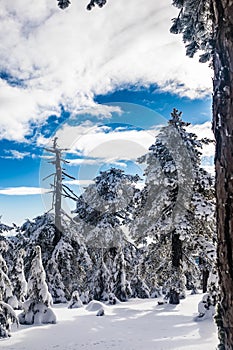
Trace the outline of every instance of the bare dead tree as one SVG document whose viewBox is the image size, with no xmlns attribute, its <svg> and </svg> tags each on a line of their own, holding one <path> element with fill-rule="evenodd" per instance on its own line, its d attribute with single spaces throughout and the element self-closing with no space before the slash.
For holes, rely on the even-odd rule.
<svg viewBox="0 0 233 350">
<path fill-rule="evenodd" d="M 45 150 L 54 155 L 53 159 L 48 162 L 53 164 L 55 168 L 55 172 L 51 174 L 44 178 L 44 180 L 49 178 L 53 176 L 54 181 L 50 184 L 52 188 L 53 199 L 52 200 L 52 206 L 51 210 L 54 210 L 55 214 L 55 234 L 53 242 L 54 246 L 58 243 L 61 237 L 62 233 L 62 212 L 63 214 L 62 205 L 62 197 L 71 199 L 75 201 L 77 197 L 75 193 L 67 186 L 63 182 L 64 178 L 75 179 L 74 177 L 66 173 L 64 168 L 62 168 L 62 163 L 70 163 L 62 157 L 63 153 L 68 149 L 63 149 L 58 147 L 57 140 L 56 136 L 53 141 L 53 146 L 50 148 L 45 148 Z"/>
</svg>

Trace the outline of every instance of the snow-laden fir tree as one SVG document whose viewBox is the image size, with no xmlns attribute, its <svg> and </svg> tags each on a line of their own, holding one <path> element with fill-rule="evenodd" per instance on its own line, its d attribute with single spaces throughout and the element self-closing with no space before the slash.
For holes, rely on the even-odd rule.
<svg viewBox="0 0 233 350">
<path fill-rule="evenodd" d="M 126 243 L 126 236 L 122 229 L 122 225 L 126 223 L 130 217 L 133 203 L 133 199 L 138 190 L 134 187 L 140 177 L 125 174 L 122 170 L 111 168 L 110 170 L 102 172 L 94 180 L 94 184 L 89 185 L 77 201 L 77 205 L 74 212 L 78 215 L 74 218 L 83 228 L 83 232 L 88 249 L 93 262 L 93 271 L 90 275 L 89 282 L 90 290 L 90 294 L 99 299 L 107 299 L 107 293 L 115 293 L 117 298 L 121 300 L 126 300 L 129 293 L 124 291 L 131 289 L 127 287 L 129 283 L 125 277 L 125 267 L 124 254 L 121 253 Z"/>
<path fill-rule="evenodd" d="M 114 261 L 113 260 L 112 272 L 114 277 L 114 281 L 113 292 L 118 299 L 122 301 L 127 301 L 132 295 L 132 291 L 130 285 L 130 281 L 127 280 L 126 271 L 126 264 L 124 255 L 123 250 L 123 248 L 118 248 L 116 251 Z"/>
<path fill-rule="evenodd" d="M 130 286 L 129 295 L 134 298 L 149 298 L 151 290 L 148 284 L 147 286 L 146 275 L 147 266 L 145 255 L 147 254 L 143 248 L 141 249 L 131 242 L 128 242 L 125 246 L 123 251 L 125 267 L 125 270 L 128 281 L 130 281 Z"/>
<path fill-rule="evenodd" d="M 13 265 L 10 272 L 11 277 L 11 281 L 13 289 L 13 292 L 16 297 L 18 301 L 18 308 L 22 308 L 22 304 L 25 300 L 27 293 L 27 283 L 24 272 L 24 259 L 25 251 L 21 248 L 15 255 L 13 262 Z"/>
<path fill-rule="evenodd" d="M 17 247 L 25 249 L 25 263 L 26 277 L 28 277 L 32 258 L 34 253 L 34 245 L 41 245 L 43 266 L 46 272 L 48 286 L 53 298 L 54 303 L 67 302 L 65 301 L 70 300 L 72 292 L 77 289 L 80 294 L 85 291 L 86 275 L 91 268 L 91 261 L 81 234 L 81 227 L 70 219 L 62 219 L 62 226 L 63 228 L 61 237 L 55 248 L 53 244 L 55 233 L 54 217 L 53 214 L 46 214 L 36 217 L 32 222 L 28 221 L 22 226 L 20 235 L 18 235 Z"/>
<path fill-rule="evenodd" d="M 25 324 L 29 325 L 33 324 L 37 324 L 56 323 L 56 317 L 51 307 L 52 305 L 52 297 L 48 290 L 48 287 L 46 281 L 46 275 L 43 266 L 41 258 L 41 249 L 39 245 L 34 248 L 34 257 L 32 261 L 29 275 L 28 284 L 28 291 L 26 300 L 23 304 L 23 312 L 19 314 L 19 321 L 21 324 Z"/>
<path fill-rule="evenodd" d="M 18 302 L 17 298 L 13 294 L 13 287 L 11 282 L 8 276 L 8 268 L 5 260 L 3 257 L 2 253 L 8 249 L 7 247 L 7 243 L 3 240 L 4 241 L 0 241 L 0 300 L 8 304 L 13 308 L 18 308 Z"/>
<path fill-rule="evenodd" d="M 93 259 L 93 266 L 94 270 L 93 270 L 88 284 L 89 298 L 92 299 L 106 301 L 108 300 L 109 295 L 112 291 L 113 278 L 111 274 L 104 261 L 105 257 L 103 251 L 103 249 L 98 249 L 100 250 L 95 249 L 95 254 L 92 255 Z"/>
<path fill-rule="evenodd" d="M 11 325 L 12 323 L 18 325 L 18 319 L 16 314 L 12 307 L 8 304 L 2 301 L 1 298 L 1 294 L 0 296 L 0 338 L 6 338 L 10 336 Z"/>
<path fill-rule="evenodd" d="M 207 179 L 213 185 L 212 178 L 201 167 L 201 151 L 202 144 L 208 142 L 208 140 L 199 141 L 196 135 L 187 131 L 188 123 L 184 123 L 181 118 L 181 113 L 174 109 L 167 126 L 162 128 L 154 143 L 149 149 L 149 153 L 139 159 L 139 162 L 145 162 L 147 166 L 145 170 L 146 180 L 146 186 L 142 191 L 137 210 L 137 215 L 131 227 L 131 231 L 134 237 L 139 241 L 151 236 L 155 242 L 162 242 L 164 236 L 170 240 L 171 249 L 170 260 L 170 276 L 165 284 L 170 285 L 168 293 L 170 303 L 179 303 L 179 298 L 184 295 L 185 284 L 184 273 L 184 263 L 186 246 L 194 244 L 194 238 L 196 238 L 195 242 L 198 246 L 198 236 L 208 236 L 211 241 L 213 237 L 214 204 L 211 196 L 211 205 L 204 190 Z M 202 230 L 197 230 L 194 220 L 202 223 Z M 204 227 L 207 224 L 211 233 L 206 234 Z"/>
</svg>

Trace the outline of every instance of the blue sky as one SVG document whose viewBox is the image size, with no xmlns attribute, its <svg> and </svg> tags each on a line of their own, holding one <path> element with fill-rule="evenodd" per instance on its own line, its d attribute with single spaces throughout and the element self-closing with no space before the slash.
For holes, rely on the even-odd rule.
<svg viewBox="0 0 233 350">
<path fill-rule="evenodd" d="M 95 8 L 91 13 L 85 10 L 86 0 L 74 1 L 66 11 L 59 10 L 56 6 L 56 1 L 2 0 L 2 20 L 0 26 L 0 160 L 1 167 L 0 178 L 0 214 L 4 223 L 22 223 L 24 219 L 34 217 L 49 209 L 51 199 L 46 193 L 40 194 L 50 185 L 41 179 L 51 171 L 44 148 L 56 134 L 59 138 L 59 146 L 71 149 L 64 156 L 71 161 L 65 168 L 78 180 L 70 185 L 78 194 L 100 170 L 113 166 L 120 167 L 127 172 L 143 174 L 143 168 L 136 163 L 137 157 L 144 154 L 154 139 L 159 125 L 164 125 L 174 107 L 183 111 L 184 120 L 190 122 L 194 125 L 192 130 L 200 136 L 211 136 L 211 71 L 207 64 L 198 64 L 198 58 L 192 59 L 185 57 L 185 49 L 180 37 L 169 33 L 170 20 L 176 15 L 176 10 L 170 4 L 170 0 L 165 0 L 162 4 L 149 0 L 145 7 L 143 0 L 111 1 L 102 9 Z M 213 153 L 213 148 L 205 150 L 205 158 L 208 166 Z M 67 211 L 72 210 L 72 204 L 64 202 Z"/>
</svg>

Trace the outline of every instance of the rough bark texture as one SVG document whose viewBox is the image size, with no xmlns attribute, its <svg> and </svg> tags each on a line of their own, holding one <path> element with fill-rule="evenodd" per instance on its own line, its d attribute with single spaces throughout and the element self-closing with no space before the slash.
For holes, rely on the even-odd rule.
<svg viewBox="0 0 233 350">
<path fill-rule="evenodd" d="M 221 292 L 221 307 L 226 350 L 233 350 L 233 1 L 227 0 L 213 0 L 215 27 L 217 35 L 216 40 L 216 47 L 214 55 L 214 85 L 213 108 L 213 128 L 216 140 L 216 154 L 215 158 L 216 170 L 217 219 L 218 241 L 218 264 Z"/>
<path fill-rule="evenodd" d="M 178 277 L 180 270 L 182 258 L 182 242 L 180 239 L 179 235 L 174 232 L 172 234 L 172 267 L 174 272 Z M 178 292 L 176 287 L 174 285 L 174 289 L 173 287 L 170 288 L 169 299 L 169 303 L 172 304 L 179 304 L 180 302 L 180 297 L 179 292 Z"/>
</svg>

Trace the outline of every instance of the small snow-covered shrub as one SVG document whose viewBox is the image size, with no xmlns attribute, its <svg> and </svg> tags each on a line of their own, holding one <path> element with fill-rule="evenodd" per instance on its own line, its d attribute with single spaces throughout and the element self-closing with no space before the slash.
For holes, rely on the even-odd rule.
<svg viewBox="0 0 233 350">
<path fill-rule="evenodd" d="M 46 306 L 45 304 L 41 303 L 34 303 L 30 300 L 27 300 L 23 305 L 24 310 L 25 311 L 18 315 L 19 319 L 19 323 L 28 325 L 35 324 L 37 325 L 42 324 L 49 324 L 47 323 L 55 324 L 56 322 L 56 317 L 52 309 Z"/>
<path fill-rule="evenodd" d="M 78 291 L 74 291 L 72 294 L 71 299 L 68 304 L 68 308 L 71 309 L 75 308 L 79 308 L 83 307 L 83 304 L 81 299 L 80 298 Z"/>
<path fill-rule="evenodd" d="M 103 308 L 104 308 L 104 304 L 98 301 L 94 300 L 93 300 L 86 306 L 86 310 L 91 312 L 98 311 Z"/>
<path fill-rule="evenodd" d="M 14 323 L 18 325 L 18 319 L 12 307 L 6 303 L 2 301 L 0 301 L 0 338 L 6 338 L 10 336 L 10 327 L 11 323 Z"/>
<path fill-rule="evenodd" d="M 104 308 L 102 308 L 98 310 L 96 316 L 104 316 L 105 314 Z"/>
<path fill-rule="evenodd" d="M 215 314 L 215 306 L 212 304 L 210 295 L 209 294 L 205 294 L 200 302 L 199 301 L 198 307 L 198 311 L 199 315 L 194 318 L 194 321 L 201 321 L 207 319 L 212 319 L 214 314 Z"/>
</svg>

